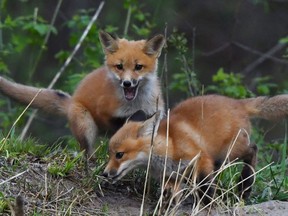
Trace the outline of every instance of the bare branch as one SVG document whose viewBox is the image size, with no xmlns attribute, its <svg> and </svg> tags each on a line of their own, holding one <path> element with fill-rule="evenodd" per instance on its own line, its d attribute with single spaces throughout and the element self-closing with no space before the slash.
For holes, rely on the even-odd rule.
<svg viewBox="0 0 288 216">
<path fill-rule="evenodd" d="M 78 42 L 74 49 L 70 55 L 66 60 L 64 64 L 56 74 L 55 76 L 49 85 L 48 88 L 49 89 L 53 88 L 53 87 L 60 77 L 66 68 L 70 63 L 74 56 L 81 46 L 82 43 L 86 37 L 90 30 L 93 24 L 97 19 L 104 5 L 104 1 L 102 1 L 99 6 L 97 10 L 87 26 L 81 37 Z M 30 116 L 25 126 L 24 127 L 20 136 L 20 140 L 22 140 L 25 136 L 32 122 L 36 115 L 37 111 L 38 110 L 34 110 L 32 114 Z"/>
<path fill-rule="evenodd" d="M 266 59 L 270 57 L 275 53 L 280 50 L 284 48 L 287 45 L 284 43 L 279 43 L 279 42 L 267 52 L 265 53 L 255 61 L 246 67 L 242 72 L 242 73 L 246 75 L 250 73 L 260 64 L 266 60 Z"/>
</svg>

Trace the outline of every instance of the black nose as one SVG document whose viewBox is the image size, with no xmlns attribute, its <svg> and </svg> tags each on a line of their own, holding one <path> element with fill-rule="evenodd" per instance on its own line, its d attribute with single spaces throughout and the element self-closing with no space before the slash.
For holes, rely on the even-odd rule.
<svg viewBox="0 0 288 216">
<path fill-rule="evenodd" d="M 123 81 L 123 86 L 129 88 L 127 87 L 131 87 L 131 82 L 127 80 Z"/>
<path fill-rule="evenodd" d="M 108 177 L 108 173 L 107 172 L 103 172 L 105 173 L 102 173 L 102 176 L 106 178 Z"/>
</svg>

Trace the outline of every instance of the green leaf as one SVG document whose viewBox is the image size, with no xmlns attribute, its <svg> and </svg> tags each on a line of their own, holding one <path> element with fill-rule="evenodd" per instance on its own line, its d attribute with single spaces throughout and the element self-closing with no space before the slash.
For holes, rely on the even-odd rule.
<svg viewBox="0 0 288 216">
<path fill-rule="evenodd" d="M 283 44 L 287 44 L 288 42 L 288 37 L 284 37 L 286 38 L 281 38 L 279 41 L 279 43 Z"/>
<path fill-rule="evenodd" d="M 8 68 L 6 64 L 0 59 L 0 72 L 4 73 L 8 73 Z"/>
</svg>

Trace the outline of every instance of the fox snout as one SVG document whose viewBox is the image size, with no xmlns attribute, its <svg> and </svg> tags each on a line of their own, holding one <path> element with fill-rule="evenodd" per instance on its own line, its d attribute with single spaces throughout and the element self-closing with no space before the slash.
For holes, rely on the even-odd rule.
<svg viewBox="0 0 288 216">
<path fill-rule="evenodd" d="M 104 170 L 104 172 L 102 174 L 103 177 L 107 178 L 112 179 L 117 176 L 117 170 L 116 169 L 112 169 L 108 171 L 106 170 Z"/>
<path fill-rule="evenodd" d="M 125 97 L 126 100 L 131 101 L 135 99 L 137 95 L 138 91 L 138 88 L 139 80 L 133 79 L 130 80 L 126 79 L 125 80 L 121 80 L 120 83 L 120 84 L 123 89 Z"/>
<path fill-rule="evenodd" d="M 130 80 L 126 79 L 125 80 L 121 80 L 121 85 L 123 88 L 136 87 L 138 84 L 138 80 L 134 79 Z"/>
</svg>

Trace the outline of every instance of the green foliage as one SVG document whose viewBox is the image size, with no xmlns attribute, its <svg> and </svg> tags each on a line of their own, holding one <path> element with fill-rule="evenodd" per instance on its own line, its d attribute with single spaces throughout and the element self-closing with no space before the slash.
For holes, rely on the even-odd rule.
<svg viewBox="0 0 288 216">
<path fill-rule="evenodd" d="M 13 17 L 9 14 L 2 14 L 3 21 L 0 19 L 0 32 L 1 36 L 0 55 L 0 74 L 6 74 L 9 76 L 10 69 L 16 63 L 20 64 L 24 60 L 20 60 L 23 53 L 26 53 L 25 58 L 25 67 L 22 67 L 21 74 L 30 80 L 34 73 L 34 69 L 38 63 L 37 55 L 40 56 L 41 51 L 46 49 L 44 41 L 46 36 L 50 31 L 53 34 L 57 34 L 56 28 L 52 26 L 38 14 L 38 9 L 36 8 L 33 15 L 30 14 L 16 17 Z M 14 121 L 23 109 L 22 106 L 13 106 L 9 99 L 0 99 L 0 109 L 6 112 L 0 112 L 1 125 L 0 126 L 0 133 L 6 133 L 9 129 Z M 18 124 L 19 126 L 24 119 L 21 119 Z M 5 11 L 3 7 L 1 12 Z M 4 7 L 5 3 L 1 6 Z"/>
<path fill-rule="evenodd" d="M 25 49 L 29 49 L 29 53 L 26 57 L 27 60 L 32 60 L 31 67 L 27 72 L 29 74 L 29 78 L 33 75 L 34 71 L 30 69 L 38 63 L 36 57 L 35 53 L 39 53 L 42 49 L 46 49 L 44 42 L 43 44 L 44 39 L 48 33 L 57 34 L 56 28 L 47 23 L 48 22 L 38 15 L 38 10 L 36 7 L 34 14 L 30 15 L 21 16 L 13 18 L 9 14 L 5 17 L 3 22 L 0 22 L 0 29 L 1 33 L 5 32 L 5 36 L 3 39 L 0 50 L 0 72 L 8 73 L 10 60 L 14 58 L 25 51 Z M 36 59 L 35 63 L 32 61 Z"/>
<path fill-rule="evenodd" d="M 52 176 L 57 177 L 65 177 L 69 175 L 71 171 L 75 168 L 77 163 L 82 160 L 79 159 L 83 158 L 83 154 L 81 153 L 80 153 L 75 156 L 70 154 L 64 154 L 66 153 L 62 154 L 62 157 L 57 156 L 57 158 L 50 163 L 48 167 L 48 171 Z"/>
<path fill-rule="evenodd" d="M 221 200 L 225 200 L 226 201 L 228 206 L 232 206 L 236 203 L 239 202 L 239 194 L 237 189 L 237 185 L 241 174 L 241 170 L 243 166 L 243 162 L 240 162 L 236 163 L 232 163 L 224 165 L 225 167 L 221 168 L 219 172 L 218 170 L 215 175 L 218 175 L 216 189 L 217 187 L 217 194 L 215 197 L 221 196 Z"/>
<path fill-rule="evenodd" d="M 288 35 L 287 37 L 281 38 L 279 41 L 279 43 L 286 44 L 288 45 Z M 287 46 L 284 54 L 283 57 L 287 59 L 288 57 L 288 46 Z"/>
<path fill-rule="evenodd" d="M 8 139 L 0 137 L 0 157 L 1 161 L 0 174 L 6 182 L 1 185 L 0 199 L 0 214 L 9 213 L 14 202 L 13 196 L 20 191 L 26 199 L 36 200 L 40 203 L 55 200 L 63 195 L 62 186 L 65 192 L 69 187 L 67 198 L 57 200 L 56 208 L 58 207 L 59 212 L 69 212 L 79 204 L 85 200 L 90 199 L 91 192 L 100 187 L 99 184 L 101 179 L 93 170 L 93 175 L 88 175 L 85 171 L 85 165 L 82 153 L 75 154 L 69 147 L 63 149 L 60 145 L 48 148 L 43 145 L 40 146 L 34 139 L 28 139 L 21 142 L 17 139 L 11 138 Z M 50 215 L 45 207 L 45 211 L 41 208 L 28 206 L 31 209 L 25 208 L 30 215 Z M 95 165 L 98 170 L 98 173 L 102 172 L 105 163 Z M 38 181 L 37 177 L 41 176 L 40 179 L 48 174 L 48 178 Z M 71 188 L 71 182 L 74 182 L 76 186 Z M 16 178 L 15 177 L 22 172 L 24 176 L 20 175 Z M 92 209 L 94 213 L 99 210 Z M 11 176 L 14 182 L 11 184 Z M 65 180 L 65 178 L 69 177 L 66 182 Z M 70 147 L 75 144 L 69 144 Z M 25 176 L 28 172 L 29 174 Z"/>
<path fill-rule="evenodd" d="M 4 32 L 6 29 L 8 34 L 11 39 L 10 43 L 4 45 L 4 54 L 7 54 L 15 52 L 19 53 L 23 51 L 23 49 L 30 45 L 40 47 L 43 43 L 43 39 L 50 30 L 53 34 L 57 34 L 57 30 L 41 17 L 36 14 L 32 15 L 22 16 L 14 18 L 14 19 L 8 15 L 5 19 L 3 23 L 0 27 Z"/>
<path fill-rule="evenodd" d="M 151 35 L 151 31 L 156 27 L 156 23 L 152 22 L 150 17 L 151 17 L 150 13 L 146 12 L 143 11 L 143 3 L 141 3 L 137 0 L 125 0 L 124 3 L 124 7 L 127 11 L 127 16 L 125 29 L 124 36 L 126 36 L 128 29 L 130 21 L 130 18 L 133 22 L 132 23 L 132 29 L 135 34 L 140 36 L 147 37 Z"/>
<path fill-rule="evenodd" d="M 27 155 L 27 154 L 37 156 L 43 156 L 48 152 L 47 147 L 44 146 L 46 145 L 40 145 L 35 139 L 31 138 L 29 138 L 24 141 L 19 140 L 19 139 L 14 137 L 12 133 L 12 135 L 10 138 L 4 138 L 1 134 L 0 137 L 0 153 L 5 152 L 6 157 L 17 157 Z"/>
<path fill-rule="evenodd" d="M 278 41 L 283 44 L 288 44 L 288 37 L 283 37 L 285 38 L 282 38 Z"/>
<path fill-rule="evenodd" d="M 181 72 L 173 73 L 172 78 L 173 78 L 171 83 L 169 87 L 169 89 L 173 90 L 177 90 L 186 93 L 187 96 L 193 96 L 197 94 L 200 90 L 200 85 L 196 77 L 196 73 L 194 67 L 194 55 L 192 55 L 192 58 L 189 58 L 190 54 L 188 52 L 188 46 L 187 44 L 188 42 L 186 38 L 184 33 L 180 33 L 175 29 L 174 29 L 172 34 L 171 35 L 168 39 L 168 43 L 174 48 L 176 49 L 177 55 L 176 60 L 180 62 L 181 66 L 180 71 Z"/>
<path fill-rule="evenodd" d="M 247 90 L 243 84 L 243 76 L 240 74 L 228 73 L 224 72 L 224 68 L 220 68 L 214 76 L 213 74 L 212 80 L 215 85 L 211 85 L 206 88 L 206 91 L 210 91 L 215 92 L 219 94 L 228 96 L 236 98 L 244 98 L 249 97 L 254 95 L 248 90 Z"/>
<path fill-rule="evenodd" d="M 3 213 L 8 211 L 9 209 L 9 201 L 5 198 L 4 194 L 0 191 L 0 213 Z"/>
<path fill-rule="evenodd" d="M 236 98 L 243 98 L 252 97 L 256 95 L 250 91 L 244 84 L 244 79 L 243 75 L 239 74 L 231 73 L 226 73 L 223 68 L 220 68 L 214 76 L 213 74 L 212 80 L 214 84 L 215 85 L 210 85 L 205 88 L 206 92 L 211 92 Z M 269 95 L 273 89 L 277 87 L 277 85 L 273 83 L 270 82 L 271 78 L 268 76 L 264 76 L 266 77 L 258 77 L 253 80 L 255 84 L 256 88 L 256 93 L 259 95 Z"/>
<path fill-rule="evenodd" d="M 269 76 L 265 76 L 261 77 L 256 77 L 254 80 L 254 81 L 256 85 L 256 91 L 258 95 L 270 95 L 274 89 L 275 90 L 277 87 L 277 85 L 276 84 L 271 82 L 271 77 Z"/>
<path fill-rule="evenodd" d="M 283 130 L 285 133 L 283 140 L 279 140 L 268 142 L 264 140 L 265 131 L 259 127 L 254 127 L 251 139 L 251 142 L 257 143 L 258 149 L 258 161 L 256 170 L 258 170 L 270 164 L 270 165 L 256 176 L 256 180 L 252 190 L 251 203 L 258 203 L 274 199 L 277 200 L 288 200 L 288 173 L 287 164 L 288 166 L 287 156 L 288 152 L 287 147 L 287 130 L 286 121 L 280 125 L 284 124 Z"/>
<path fill-rule="evenodd" d="M 288 200 L 288 196 L 287 192 L 288 188 L 288 182 L 287 171 L 283 173 L 281 168 L 281 164 L 275 163 L 271 165 L 257 176 L 256 181 L 253 188 L 253 192 L 251 202 L 254 203 L 258 203 L 270 200 L 281 200 L 286 201 Z M 288 165 L 287 161 L 284 166 Z"/>
<path fill-rule="evenodd" d="M 99 67 L 103 64 L 104 55 L 103 54 L 101 45 L 99 42 L 98 34 L 99 28 L 95 23 L 91 28 L 88 34 L 84 40 L 82 46 L 81 55 L 77 55 L 77 58 L 74 58 L 74 61 L 71 62 L 65 74 L 67 78 L 65 82 L 65 86 L 63 88 L 64 91 L 73 92 L 76 86 L 83 77 L 92 70 Z M 70 32 L 69 43 L 69 49 L 65 50 L 60 50 L 54 57 L 59 60 L 59 63 L 63 64 L 79 41 L 82 35 L 90 21 L 92 17 L 94 10 L 90 9 L 91 10 L 79 10 L 65 25 L 69 28 Z M 109 28 L 110 31 L 117 30 L 110 27 Z"/>
</svg>

